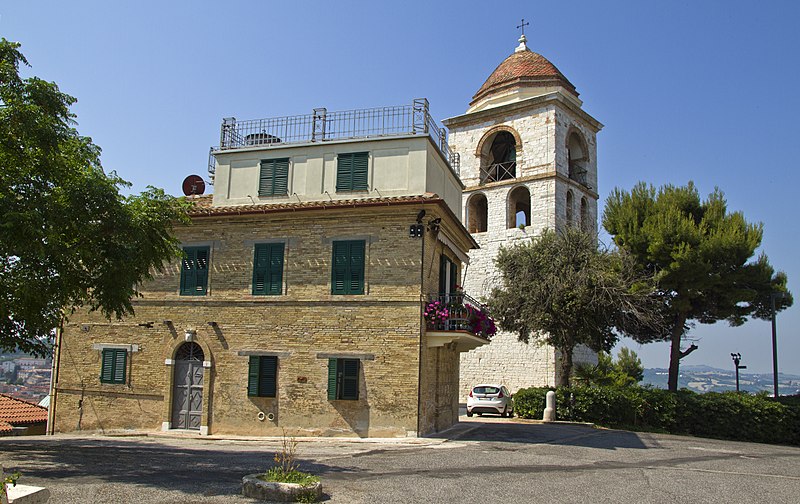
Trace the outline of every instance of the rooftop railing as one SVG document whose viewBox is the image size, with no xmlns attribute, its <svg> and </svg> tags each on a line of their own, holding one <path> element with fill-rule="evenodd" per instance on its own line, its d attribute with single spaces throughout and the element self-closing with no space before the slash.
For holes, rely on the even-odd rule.
<svg viewBox="0 0 800 504">
<path fill-rule="evenodd" d="M 279 146 L 302 143 L 412 135 L 429 135 L 442 155 L 458 176 L 459 172 L 459 156 L 447 144 L 447 130 L 438 126 L 429 113 L 429 103 L 426 98 L 414 99 L 412 104 L 377 108 L 330 112 L 323 108 L 313 109 L 313 114 L 241 121 L 231 118 L 226 118 L 222 121 L 219 147 L 212 148 L 212 152 L 260 146 Z M 212 159 L 208 165 L 210 173 L 213 177 Z"/>
</svg>

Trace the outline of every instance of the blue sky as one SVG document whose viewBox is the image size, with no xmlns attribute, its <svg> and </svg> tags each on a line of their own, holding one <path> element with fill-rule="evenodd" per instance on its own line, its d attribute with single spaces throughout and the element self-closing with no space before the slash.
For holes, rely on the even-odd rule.
<svg viewBox="0 0 800 504">
<path fill-rule="evenodd" d="M 190 173 L 206 175 L 208 147 L 218 143 L 221 117 L 245 119 L 310 113 L 315 106 L 336 110 L 410 103 L 414 97 L 428 97 L 434 117 L 441 119 L 463 113 L 475 91 L 516 45 L 520 17 L 532 22 L 526 31 L 530 48 L 551 60 L 578 88 L 586 110 L 606 126 L 597 139 L 601 203 L 613 187 L 631 188 L 636 182 L 684 184 L 692 179 L 705 195 L 718 186 L 726 193 L 730 208 L 765 226 L 762 248 L 776 268 L 786 271 L 796 296 L 800 267 L 797 189 L 800 182 L 796 135 L 800 108 L 800 38 L 797 34 L 800 2 L 684 1 L 660 2 L 625 1 L 552 3 L 542 2 L 299 2 L 101 1 L 66 2 L 62 1 L 0 2 L 0 36 L 17 41 L 33 67 L 25 73 L 57 82 L 63 91 L 77 97 L 78 130 L 103 148 L 103 165 L 133 183 L 134 192 L 152 184 L 179 195 L 181 180 Z M 681 362 L 732 368 L 730 352 L 740 352 L 749 371 L 771 372 L 770 324 L 759 320 L 734 329 L 722 323 L 694 328 L 689 335 L 701 348 Z M 792 308 L 778 315 L 780 370 L 800 374 L 800 309 Z M 667 367 L 668 347 L 664 344 L 639 345 L 623 341 L 640 355 L 646 367 Z"/>
</svg>

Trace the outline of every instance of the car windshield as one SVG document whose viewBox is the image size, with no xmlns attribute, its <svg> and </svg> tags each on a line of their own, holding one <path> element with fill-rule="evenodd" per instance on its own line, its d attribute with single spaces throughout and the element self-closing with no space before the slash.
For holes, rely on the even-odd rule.
<svg viewBox="0 0 800 504">
<path fill-rule="evenodd" d="M 473 389 L 474 394 L 496 394 L 500 392 L 500 389 L 496 387 L 488 386 L 478 386 Z"/>
</svg>

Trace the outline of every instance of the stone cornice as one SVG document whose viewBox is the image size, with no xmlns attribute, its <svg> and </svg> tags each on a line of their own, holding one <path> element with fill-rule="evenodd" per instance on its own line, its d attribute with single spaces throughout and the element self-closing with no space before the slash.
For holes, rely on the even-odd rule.
<svg viewBox="0 0 800 504">
<path fill-rule="evenodd" d="M 599 194 L 594 190 L 587 187 L 569 178 L 561 173 L 552 170 L 547 172 L 538 174 L 521 177 L 513 179 L 499 181 L 481 185 L 474 185 L 466 187 L 463 192 L 466 193 L 490 189 L 503 186 L 511 186 L 526 182 L 552 179 L 556 179 L 569 185 L 597 199 L 599 198 Z"/>
<path fill-rule="evenodd" d="M 559 105 L 573 113 L 595 132 L 599 131 L 603 128 L 602 124 L 581 108 L 557 92 L 554 92 L 508 104 L 472 113 L 464 114 L 443 120 L 442 123 L 450 130 L 460 127 L 495 119 L 499 116 L 506 116 L 551 104 Z"/>
</svg>

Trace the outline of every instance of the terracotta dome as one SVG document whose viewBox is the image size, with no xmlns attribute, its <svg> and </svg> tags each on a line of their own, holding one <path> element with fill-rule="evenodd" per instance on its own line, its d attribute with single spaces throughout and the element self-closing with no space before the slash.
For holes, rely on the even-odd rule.
<svg viewBox="0 0 800 504">
<path fill-rule="evenodd" d="M 532 88 L 543 87 L 560 86 L 577 97 L 578 93 L 575 88 L 563 74 L 548 60 L 540 54 L 530 51 L 525 46 L 525 50 L 519 50 L 508 57 L 496 68 L 474 96 L 470 106 L 485 98 L 502 93 L 510 89 L 527 87 Z"/>
</svg>

